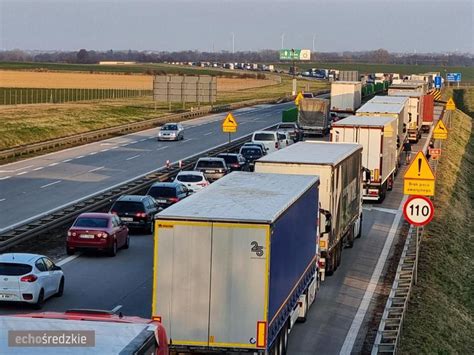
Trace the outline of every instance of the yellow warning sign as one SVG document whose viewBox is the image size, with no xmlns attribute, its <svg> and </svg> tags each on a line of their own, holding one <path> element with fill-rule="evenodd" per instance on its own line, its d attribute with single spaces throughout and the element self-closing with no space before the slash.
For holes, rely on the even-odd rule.
<svg viewBox="0 0 474 355">
<path fill-rule="evenodd" d="M 433 138 L 435 139 L 439 139 L 443 140 L 447 139 L 448 133 L 448 131 L 446 127 L 442 121 L 440 120 L 439 119 L 433 131 Z"/>
<path fill-rule="evenodd" d="M 226 117 L 222 124 L 222 129 L 224 133 L 235 133 L 237 130 L 238 125 L 235 119 L 231 113 L 229 113 Z"/>
<path fill-rule="evenodd" d="M 435 177 L 424 154 L 420 150 L 417 154 L 405 173 L 404 178 L 404 194 L 411 195 L 433 196 L 435 189 Z"/>
<path fill-rule="evenodd" d="M 452 110 L 452 111 L 456 110 L 456 107 L 454 102 L 452 98 L 450 98 L 446 104 L 446 110 Z"/>
<path fill-rule="evenodd" d="M 300 100 L 304 98 L 301 92 L 300 91 L 294 101 L 295 105 L 297 105 L 298 107 Z"/>
</svg>

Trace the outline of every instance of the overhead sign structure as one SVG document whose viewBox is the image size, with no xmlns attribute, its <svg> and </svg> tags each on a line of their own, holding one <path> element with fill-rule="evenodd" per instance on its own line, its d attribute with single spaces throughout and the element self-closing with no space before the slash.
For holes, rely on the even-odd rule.
<svg viewBox="0 0 474 355">
<path fill-rule="evenodd" d="M 434 84 L 435 88 L 439 89 L 439 87 L 440 89 L 442 84 L 442 80 L 441 76 L 435 76 L 434 80 Z"/>
<path fill-rule="evenodd" d="M 231 113 L 229 113 L 226 117 L 222 124 L 222 129 L 224 133 L 235 133 L 237 130 L 238 125 L 235 119 Z"/>
<path fill-rule="evenodd" d="M 442 121 L 440 120 L 439 119 L 433 131 L 433 138 L 435 139 L 446 140 L 448 136 L 448 131 L 446 127 Z"/>
<path fill-rule="evenodd" d="M 434 160 L 438 160 L 441 155 L 442 149 L 440 148 L 429 148 L 429 151 L 430 159 Z"/>
<path fill-rule="evenodd" d="M 300 91 L 294 101 L 295 105 L 298 106 L 299 106 L 300 101 L 304 98 L 301 92 Z"/>
<path fill-rule="evenodd" d="M 446 80 L 449 82 L 460 82 L 461 80 L 461 73 L 447 73 L 446 76 Z"/>
<path fill-rule="evenodd" d="M 446 110 L 448 110 L 452 111 L 456 110 L 456 108 L 454 100 L 451 97 L 446 104 Z"/>
<path fill-rule="evenodd" d="M 433 196 L 435 191 L 435 177 L 431 168 L 429 165 L 428 161 L 422 151 L 419 151 L 405 173 L 404 178 L 404 194 L 408 195 L 412 195 Z"/>
<path fill-rule="evenodd" d="M 280 55 L 280 60 L 305 60 L 309 61 L 311 58 L 311 50 L 307 49 L 281 49 L 279 53 Z"/>
<path fill-rule="evenodd" d="M 433 219 L 434 213 L 434 206 L 432 202 L 429 198 L 422 196 L 412 196 L 408 198 L 403 207 L 403 213 L 406 220 L 411 224 L 417 226 L 423 226 L 429 223 Z"/>
</svg>

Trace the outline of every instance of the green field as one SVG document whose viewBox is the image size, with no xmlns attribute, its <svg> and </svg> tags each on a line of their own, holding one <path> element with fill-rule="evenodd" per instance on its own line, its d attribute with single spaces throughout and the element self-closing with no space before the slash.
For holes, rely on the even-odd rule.
<svg viewBox="0 0 474 355">
<path fill-rule="evenodd" d="M 60 103 L 82 101 L 102 100 L 113 99 L 118 99 L 143 96 L 152 96 L 152 90 L 138 90 L 116 89 L 94 89 L 64 88 L 50 89 L 52 88 L 8 88 L 0 87 L 0 105 L 17 105 L 26 104 L 49 103 Z"/>
<path fill-rule="evenodd" d="M 357 70 L 362 73 L 372 73 L 379 72 L 388 73 L 413 74 L 429 72 L 440 72 L 444 77 L 446 72 L 448 73 L 453 72 L 458 72 L 462 73 L 462 82 L 474 82 L 474 67 L 441 66 L 427 65 L 408 65 L 386 64 L 375 64 L 353 63 L 326 63 L 314 62 L 306 63 L 300 62 L 296 64 L 298 71 L 311 68 L 328 68 L 340 70 Z M 291 65 L 290 63 L 274 63 L 276 67 L 288 70 Z"/>
</svg>

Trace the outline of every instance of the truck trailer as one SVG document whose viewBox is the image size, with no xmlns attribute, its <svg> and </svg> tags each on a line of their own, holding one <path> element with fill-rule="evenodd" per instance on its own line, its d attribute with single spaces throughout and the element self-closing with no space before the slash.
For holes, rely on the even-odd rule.
<svg viewBox="0 0 474 355">
<path fill-rule="evenodd" d="M 409 101 L 408 102 L 408 118 L 409 122 L 407 126 L 407 139 L 412 142 L 416 143 L 421 138 L 423 117 L 424 94 L 415 90 L 402 90 L 395 92 L 389 90 L 389 96 L 407 97 Z"/>
<path fill-rule="evenodd" d="M 304 98 L 299 101 L 298 123 L 303 130 L 305 135 L 313 135 L 315 134 L 324 136 L 329 132 L 330 126 L 330 122 L 329 118 L 330 112 L 329 108 L 330 104 L 330 101 L 326 99 L 316 98 Z"/>
<path fill-rule="evenodd" d="M 331 142 L 339 143 L 340 142 L 357 143 L 363 145 L 362 158 L 362 166 L 369 172 L 363 180 L 363 200 L 375 200 L 382 201 L 385 197 L 386 191 L 392 189 L 395 175 L 398 166 L 397 147 L 397 119 L 393 117 L 361 116 L 350 116 L 333 124 L 331 130 Z"/>
<path fill-rule="evenodd" d="M 423 132 L 428 132 L 433 124 L 434 114 L 434 96 L 428 94 L 423 96 L 423 107 L 422 124 L 422 128 Z"/>
<path fill-rule="evenodd" d="M 335 143 L 307 141 L 297 143 L 263 157 L 255 162 L 255 171 L 261 173 L 295 174 L 319 176 L 320 180 L 319 198 L 320 202 L 320 241 L 321 265 L 325 265 L 325 273 L 331 275 L 341 262 L 343 246 L 353 247 L 354 239 L 361 236 L 362 206 L 362 146 L 354 143 Z"/>
<path fill-rule="evenodd" d="M 331 83 L 331 111 L 341 113 L 354 114 L 356 110 L 360 107 L 361 103 L 362 93 L 362 83 L 359 81 L 352 82 L 346 81 L 337 81 Z"/>
<path fill-rule="evenodd" d="M 282 353 L 277 350 L 286 347 L 289 333 L 297 320 L 305 320 L 308 309 L 314 300 L 319 283 L 318 274 L 318 191 L 319 177 L 239 172 L 233 172 L 198 193 L 183 200 L 156 215 L 152 314 L 168 327 L 169 344 L 171 351 L 184 352 L 248 352 L 269 354 Z"/>
</svg>

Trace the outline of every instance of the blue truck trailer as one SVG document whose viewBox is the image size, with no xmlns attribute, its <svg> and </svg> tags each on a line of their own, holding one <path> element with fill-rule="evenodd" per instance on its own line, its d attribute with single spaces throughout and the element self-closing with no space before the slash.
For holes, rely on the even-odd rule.
<svg viewBox="0 0 474 355">
<path fill-rule="evenodd" d="M 289 333 L 297 320 L 305 320 L 306 314 L 314 299 L 319 286 L 318 251 L 319 177 L 313 176 L 233 172 L 201 191 L 159 213 L 155 221 L 155 243 L 152 315 L 160 320 L 166 328 L 171 349 L 178 352 L 246 352 L 270 354 L 281 354 L 286 347 Z"/>
</svg>

